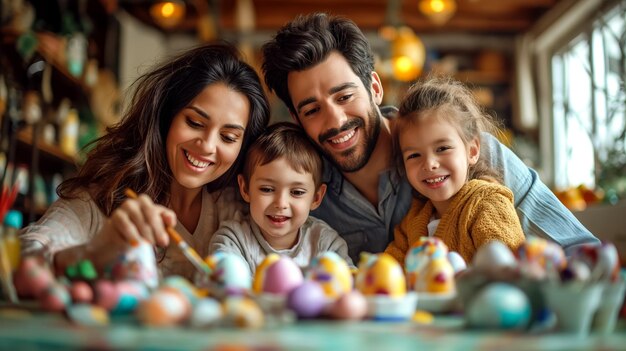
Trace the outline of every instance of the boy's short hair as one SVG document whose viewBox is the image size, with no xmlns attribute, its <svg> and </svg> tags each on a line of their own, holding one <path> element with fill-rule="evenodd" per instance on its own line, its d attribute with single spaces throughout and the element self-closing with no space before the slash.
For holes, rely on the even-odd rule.
<svg viewBox="0 0 626 351">
<path fill-rule="evenodd" d="M 269 126 L 263 134 L 252 144 L 247 153 L 243 168 L 242 174 L 247 186 L 255 168 L 269 163 L 279 158 L 284 157 L 292 168 L 298 172 L 302 172 L 311 173 L 316 189 L 322 184 L 322 173 L 323 165 L 322 160 L 316 148 L 309 140 L 306 134 L 298 125 L 288 122 L 278 122 Z"/>
</svg>

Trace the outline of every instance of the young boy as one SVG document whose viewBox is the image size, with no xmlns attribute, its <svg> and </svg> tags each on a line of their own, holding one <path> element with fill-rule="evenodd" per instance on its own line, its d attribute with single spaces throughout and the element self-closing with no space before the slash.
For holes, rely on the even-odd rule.
<svg viewBox="0 0 626 351">
<path fill-rule="evenodd" d="M 309 216 L 309 212 L 319 206 L 326 191 L 326 185 L 321 183 L 322 171 L 322 161 L 316 149 L 308 140 L 306 135 L 296 124 L 281 122 L 270 126 L 264 134 L 252 145 L 247 154 L 242 174 L 237 177 L 241 195 L 250 206 L 250 214 L 241 221 L 225 221 L 213 236 L 209 245 L 209 252 L 224 251 L 239 254 L 247 261 L 252 274 L 267 255 L 273 253 L 289 256 L 301 267 L 308 266 L 312 258 L 325 251 L 334 251 L 347 261 L 348 265 L 352 266 L 346 243 L 334 230 L 323 221 Z"/>
</svg>

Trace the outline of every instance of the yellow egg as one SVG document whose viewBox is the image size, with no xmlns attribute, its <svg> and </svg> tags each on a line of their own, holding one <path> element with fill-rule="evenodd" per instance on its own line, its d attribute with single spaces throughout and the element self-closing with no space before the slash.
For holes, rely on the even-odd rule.
<svg viewBox="0 0 626 351">
<path fill-rule="evenodd" d="M 362 256 L 359 265 L 359 271 L 357 275 L 356 288 L 365 295 L 387 295 L 391 297 L 400 297 L 406 295 L 406 280 L 401 266 L 393 257 L 383 252 L 382 254 Z"/>
<path fill-rule="evenodd" d="M 448 253 L 448 248 L 442 240 L 436 237 L 422 237 L 414 243 L 408 251 L 405 260 L 405 270 L 407 274 L 409 286 L 413 287 L 422 271 L 428 264 L 431 259 L 441 257 L 445 257 Z"/>
<path fill-rule="evenodd" d="M 231 326 L 242 328 L 259 328 L 263 326 L 264 322 L 264 317 L 263 312 L 256 302 L 251 299 L 243 297 L 229 297 L 223 302 L 224 320 L 225 324 Z"/>
<path fill-rule="evenodd" d="M 263 286 L 265 278 L 265 273 L 268 267 L 280 259 L 280 255 L 274 253 L 270 253 L 272 254 L 267 255 L 263 261 L 257 266 L 256 271 L 254 277 L 252 288 L 253 292 L 257 293 L 261 293 L 263 290 Z"/>
<path fill-rule="evenodd" d="M 307 277 L 318 282 L 322 287 L 326 296 L 334 299 L 352 290 L 353 283 L 353 279 L 351 271 L 347 263 L 337 253 L 329 251 L 323 253 L 312 261 Z"/>
<path fill-rule="evenodd" d="M 454 269 L 448 260 L 445 256 L 430 260 L 424 269 L 417 275 L 417 279 L 414 287 L 415 291 L 433 293 L 449 293 L 455 291 Z"/>
</svg>

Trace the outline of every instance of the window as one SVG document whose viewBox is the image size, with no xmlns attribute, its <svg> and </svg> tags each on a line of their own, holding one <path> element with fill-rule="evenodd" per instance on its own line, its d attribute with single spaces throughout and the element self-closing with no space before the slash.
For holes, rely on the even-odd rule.
<svg viewBox="0 0 626 351">
<path fill-rule="evenodd" d="M 574 187 L 583 184 L 589 187 L 599 186 L 605 189 L 624 193 L 626 170 L 626 97 L 625 88 L 626 56 L 626 1 L 623 1 L 611 10 L 597 16 L 588 30 L 579 34 L 553 54 L 550 62 L 552 75 L 552 115 L 554 174 L 554 185 L 558 188 Z"/>
</svg>

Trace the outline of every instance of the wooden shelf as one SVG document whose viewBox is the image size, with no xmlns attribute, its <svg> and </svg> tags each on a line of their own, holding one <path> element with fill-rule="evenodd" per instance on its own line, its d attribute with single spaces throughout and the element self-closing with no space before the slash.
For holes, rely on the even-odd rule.
<svg viewBox="0 0 626 351">
<path fill-rule="evenodd" d="M 66 62 L 59 57 L 58 49 L 63 47 L 59 42 L 61 41 L 60 37 L 54 34 L 46 32 L 41 32 L 36 34 L 39 42 L 37 49 L 37 51 L 46 62 L 50 64 L 59 75 L 61 79 L 65 81 L 66 85 L 74 86 L 77 90 L 83 94 L 88 98 L 91 92 L 91 88 L 85 84 L 81 77 L 73 76 L 66 67 Z"/>
<path fill-rule="evenodd" d="M 77 164 L 77 159 L 65 153 L 56 145 L 49 144 L 42 141 L 40 141 L 37 146 L 40 152 L 44 153 L 48 157 L 69 165 L 76 166 Z M 30 129 L 26 129 L 18 132 L 17 138 L 18 142 L 20 142 L 31 147 L 33 146 L 33 142 L 32 133 Z"/>
<path fill-rule="evenodd" d="M 463 70 L 465 71 L 460 71 L 455 74 L 455 79 L 465 83 L 476 85 L 485 84 L 491 85 L 492 84 L 510 84 L 510 77 L 508 73 L 500 71 L 496 72 L 490 72 L 474 70 Z"/>
</svg>

